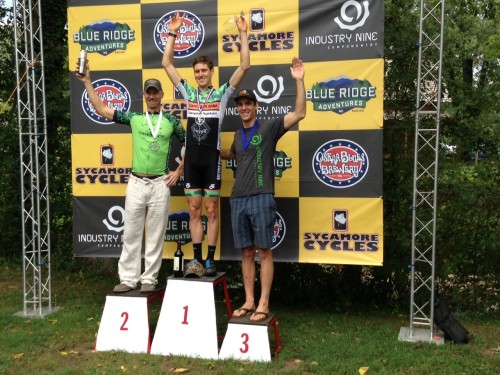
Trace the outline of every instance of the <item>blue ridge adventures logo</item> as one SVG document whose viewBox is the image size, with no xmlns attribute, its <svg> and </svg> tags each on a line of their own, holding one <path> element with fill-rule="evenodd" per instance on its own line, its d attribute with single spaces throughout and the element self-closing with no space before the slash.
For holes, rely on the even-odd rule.
<svg viewBox="0 0 500 375">
<path fill-rule="evenodd" d="M 306 99 L 311 101 L 315 111 L 331 111 L 339 114 L 343 114 L 356 108 L 366 109 L 367 102 L 372 99 L 376 98 L 376 88 L 367 80 L 352 79 L 344 76 L 317 83 L 311 89 L 306 91 Z"/>
<path fill-rule="evenodd" d="M 108 20 L 104 20 L 81 27 L 78 32 L 73 33 L 73 41 L 80 44 L 81 48 L 89 53 L 97 53 L 106 56 L 117 50 L 126 50 L 128 43 L 135 41 L 135 31 L 130 28 L 126 23 L 113 22 Z"/>
</svg>

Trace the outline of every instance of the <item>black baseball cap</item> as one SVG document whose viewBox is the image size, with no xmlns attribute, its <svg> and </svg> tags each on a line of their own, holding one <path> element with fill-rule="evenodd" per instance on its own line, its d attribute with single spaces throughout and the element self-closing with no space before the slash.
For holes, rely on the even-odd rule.
<svg viewBox="0 0 500 375">
<path fill-rule="evenodd" d="M 255 102 L 256 104 L 257 100 L 256 96 L 253 91 L 254 90 L 246 89 L 241 89 L 236 95 L 236 96 L 234 99 L 234 101 L 238 102 L 237 101 L 242 98 L 247 98 Z"/>
<path fill-rule="evenodd" d="M 159 80 L 152 78 L 151 79 L 147 79 L 144 83 L 144 91 L 146 91 L 150 88 L 154 88 L 158 91 L 163 91 L 162 88 L 161 82 Z"/>
</svg>

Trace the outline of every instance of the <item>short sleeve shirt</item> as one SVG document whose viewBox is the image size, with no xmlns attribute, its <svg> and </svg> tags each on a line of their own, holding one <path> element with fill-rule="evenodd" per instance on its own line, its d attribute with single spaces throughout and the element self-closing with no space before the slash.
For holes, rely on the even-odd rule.
<svg viewBox="0 0 500 375">
<path fill-rule="evenodd" d="M 163 175 L 168 173 L 168 162 L 171 149 L 171 140 L 174 135 L 178 138 L 180 142 L 185 142 L 185 131 L 180 121 L 173 115 L 162 112 L 160 125 L 155 138 L 151 128 L 156 129 L 160 113 L 149 114 L 151 127 L 147 121 L 145 113 L 133 112 L 115 111 L 113 121 L 130 126 L 132 133 L 133 154 L 132 157 L 132 171 L 136 173 L 155 175 Z"/>
<path fill-rule="evenodd" d="M 235 180 L 231 196 L 234 197 L 239 197 L 265 193 L 270 193 L 274 194 L 274 154 L 278 140 L 286 133 L 284 126 L 284 118 L 280 117 L 272 120 L 267 120 L 259 123 L 249 142 L 247 149 L 243 150 L 244 139 L 242 133 L 245 131 L 241 128 L 235 132 L 231 150 L 236 156 L 237 168 L 236 166 Z M 246 137 L 250 136 L 247 132 Z"/>
</svg>

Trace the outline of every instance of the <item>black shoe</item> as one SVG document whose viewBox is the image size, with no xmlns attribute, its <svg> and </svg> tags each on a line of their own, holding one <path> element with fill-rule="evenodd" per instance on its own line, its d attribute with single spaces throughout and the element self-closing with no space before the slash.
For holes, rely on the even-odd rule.
<svg viewBox="0 0 500 375">
<path fill-rule="evenodd" d="M 217 273 L 215 263 L 213 260 L 209 259 L 208 258 L 205 262 L 205 276 L 210 277 L 216 276 Z"/>
</svg>

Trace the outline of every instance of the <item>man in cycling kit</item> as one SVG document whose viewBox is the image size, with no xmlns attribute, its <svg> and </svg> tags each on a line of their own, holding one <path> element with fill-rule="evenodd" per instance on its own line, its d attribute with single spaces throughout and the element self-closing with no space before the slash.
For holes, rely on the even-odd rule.
<svg viewBox="0 0 500 375">
<path fill-rule="evenodd" d="M 235 18 L 240 38 L 240 64 L 228 81 L 218 88 L 212 87 L 212 77 L 214 73 L 214 64 L 209 56 L 200 56 L 195 58 L 193 63 L 194 75 L 198 88 L 191 85 L 181 77 L 174 65 L 174 47 L 178 32 L 184 21 L 184 15 L 180 18 L 178 13 L 171 19 L 169 32 L 162 61 L 162 65 L 171 81 L 187 102 L 188 110 L 185 159 L 184 170 L 185 192 L 189 205 L 191 238 L 193 243 L 194 258 L 187 266 L 185 272 L 186 277 L 206 275 L 215 277 L 216 271 L 214 260 L 219 230 L 218 208 L 221 184 L 220 135 L 223 118 L 228 100 L 239 85 L 250 67 L 250 62 L 247 33 L 247 22 L 243 16 Z M 208 221 L 207 235 L 208 239 L 208 251 L 206 259 L 203 263 L 202 247 L 203 231 L 201 216 L 203 195 Z"/>
<path fill-rule="evenodd" d="M 84 85 L 89 98 L 97 114 L 109 120 L 130 126 L 132 134 L 132 171 L 126 189 L 123 246 L 118 266 L 120 283 L 112 290 L 116 293 L 123 293 L 137 288 L 138 283 L 141 282 L 141 293 L 152 293 L 156 288 L 158 275 L 161 265 L 165 232 L 168 221 L 168 211 L 170 199 L 170 187 L 174 186 L 183 171 L 182 161 L 175 171 L 168 171 L 168 162 L 170 154 L 172 137 L 175 135 L 182 144 L 185 140 L 185 131 L 180 121 L 174 116 L 163 112 L 161 101 L 164 95 L 160 81 L 156 79 L 145 80 L 143 94 L 147 108 L 146 112 L 126 112 L 107 107 L 93 88 L 88 63 L 85 75 L 75 74 Z M 147 230 L 147 236 L 145 240 L 144 271 L 141 275 L 141 252 L 145 226 Z"/>
</svg>

